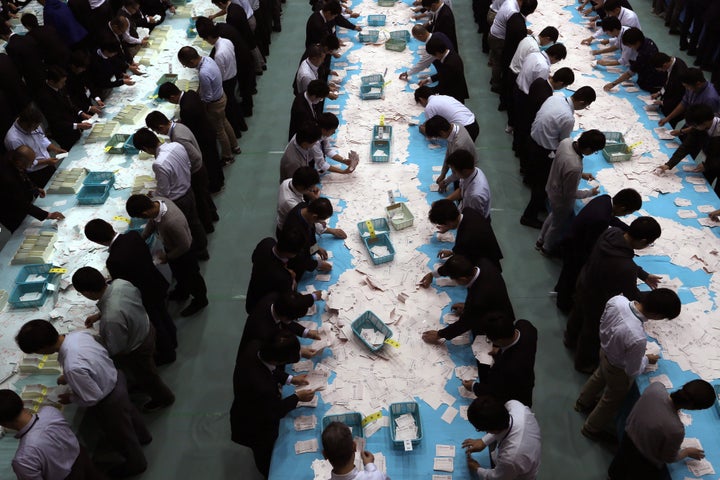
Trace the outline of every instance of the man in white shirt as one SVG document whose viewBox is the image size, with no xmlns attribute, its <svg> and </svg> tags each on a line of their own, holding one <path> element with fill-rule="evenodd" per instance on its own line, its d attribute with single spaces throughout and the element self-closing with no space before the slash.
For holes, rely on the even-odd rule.
<svg viewBox="0 0 720 480">
<path fill-rule="evenodd" d="M 617 442 L 614 421 L 637 375 L 643 373 L 649 364 L 655 364 L 660 359 L 657 354 L 647 353 L 647 337 L 643 324 L 648 320 L 674 319 L 681 313 L 681 301 L 675 292 L 666 288 L 659 288 L 646 293 L 641 300 L 631 301 L 621 295 L 614 296 L 607 303 L 600 321 L 600 337 L 601 343 L 600 364 L 582 388 L 575 405 L 575 411 L 589 414 L 581 431 L 584 436 L 597 441 Z"/>
<path fill-rule="evenodd" d="M 642 29 L 637 14 L 633 11 L 622 6 L 621 0 L 607 0 L 603 6 L 606 16 L 601 22 L 605 22 L 606 18 L 617 18 L 621 25 L 625 27 Z M 603 32 L 603 28 L 598 28 L 592 36 L 583 40 L 581 44 L 590 45 L 594 39 L 600 36 Z M 605 45 L 615 41 L 605 39 L 600 42 Z"/>
<path fill-rule="evenodd" d="M 517 400 L 510 400 L 504 404 L 492 396 L 483 396 L 474 400 L 468 409 L 468 420 L 479 431 L 488 432 L 483 438 L 478 440 L 466 439 L 462 445 L 466 451 L 468 468 L 476 473 L 481 480 L 535 480 L 540 466 L 541 454 L 541 435 L 538 423 L 530 409 Z M 485 468 L 472 458 L 471 453 L 483 451 L 487 447 L 491 447 L 492 468 Z"/>
<path fill-rule="evenodd" d="M 525 59 L 530 53 L 541 51 L 545 51 L 549 47 L 557 42 L 559 35 L 559 31 L 554 27 L 550 26 L 543 29 L 538 36 L 537 41 L 532 35 L 528 35 L 519 43 L 510 63 L 510 70 L 516 75 L 519 73 Z"/>
<path fill-rule="evenodd" d="M 306 50 L 307 56 L 299 65 L 296 73 L 294 85 L 294 95 L 302 94 L 306 91 L 308 86 L 311 81 L 320 79 L 318 71 L 325 61 L 326 55 L 324 49 L 319 45 L 312 45 Z M 330 98 L 333 98 L 331 92 Z"/>
<path fill-rule="evenodd" d="M 277 237 L 282 229 L 287 214 L 298 204 L 304 201 L 305 196 L 311 201 L 319 197 L 320 193 L 319 187 L 317 186 L 320 182 L 319 173 L 312 167 L 308 166 L 304 166 L 296 169 L 292 177 L 281 182 L 278 193 L 277 206 L 276 229 Z"/>
<path fill-rule="evenodd" d="M 336 148 L 331 145 L 331 138 L 336 132 L 339 125 L 339 120 L 335 114 L 329 112 L 325 112 L 318 115 L 317 122 L 321 130 L 322 136 L 312 147 L 314 161 L 316 170 L 321 174 L 327 172 L 331 172 L 343 174 L 348 174 L 353 173 L 359 162 L 359 155 L 354 151 L 350 151 L 347 157 L 343 157 Z M 328 163 L 326 157 L 345 165 L 344 169 Z"/>
<path fill-rule="evenodd" d="M 364 450 L 360 453 L 363 469 L 356 466 L 356 451 L 357 447 L 351 429 L 342 422 L 332 422 L 322 431 L 322 440 L 323 456 L 332 464 L 331 480 L 390 480 L 386 474 L 378 469 L 374 462 L 374 455 L 368 451 Z"/>
<path fill-rule="evenodd" d="M 491 80 L 491 90 L 496 93 L 500 93 L 502 72 L 502 56 L 505 39 L 507 21 L 512 15 L 519 12 L 523 0 L 505 0 L 495 16 L 489 31 L 488 43 L 490 51 L 489 54 L 489 60 L 492 69 Z"/>
<path fill-rule="evenodd" d="M 539 78 L 548 78 L 550 74 L 550 66 L 553 65 L 566 58 L 567 54 L 566 47 L 562 44 L 554 44 L 543 51 L 539 51 L 528 54 L 525 58 L 519 71 L 516 81 L 517 88 L 523 95 L 519 99 L 515 99 L 516 104 L 524 104 L 527 95 L 532 82 Z"/>
<path fill-rule="evenodd" d="M 141 445 L 148 445 L 153 439 L 146 427 L 142 417 L 129 399 L 124 375 L 117 371 L 105 348 L 93 338 L 92 334 L 86 330 L 60 335 L 50 322 L 43 320 L 33 320 L 24 324 L 16 337 L 17 344 L 23 352 L 47 355 L 58 353 L 58 360 L 62 367 L 63 373 L 56 382 L 61 385 L 67 384 L 73 391 L 60 395 L 60 403 L 67 404 L 72 402 L 93 412 L 106 437 L 124 459 L 123 463 L 114 467 L 108 472 L 111 477 L 120 477 L 138 474 L 146 470 L 147 464 Z"/>
<path fill-rule="evenodd" d="M 436 116 L 440 116 L 452 123 L 464 126 L 474 143 L 479 135 L 479 127 L 474 114 L 463 104 L 453 97 L 445 95 L 438 95 L 433 93 L 433 89 L 427 86 L 423 86 L 416 89 L 414 94 L 416 102 L 425 108 L 425 116 L 426 120 Z M 424 125 L 420 125 L 419 130 L 424 134 Z"/>
</svg>

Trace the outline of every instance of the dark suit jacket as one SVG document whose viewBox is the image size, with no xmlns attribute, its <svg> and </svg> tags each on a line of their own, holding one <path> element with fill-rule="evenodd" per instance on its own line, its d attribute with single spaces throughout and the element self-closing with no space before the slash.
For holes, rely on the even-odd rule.
<svg viewBox="0 0 720 480">
<path fill-rule="evenodd" d="M 317 115 L 322 114 L 322 102 L 311 106 L 306 99 L 304 93 L 295 96 L 294 100 L 291 107 L 288 141 L 290 141 L 300 127 L 309 122 L 316 122 Z"/>
<path fill-rule="evenodd" d="M 245 324 L 241 341 L 240 348 L 243 349 L 253 341 L 269 341 L 274 333 L 280 330 L 287 330 L 293 333 L 297 336 L 301 337 L 304 332 L 305 328 L 296 321 L 285 323 L 283 322 L 277 323 L 273 317 L 271 310 L 271 306 L 277 299 L 279 295 L 276 291 L 267 295 L 260 300 L 248 317 Z"/>
<path fill-rule="evenodd" d="M 39 26 L 28 32 L 28 36 L 32 37 L 36 42 L 40 49 L 45 65 L 57 65 L 66 69 L 70 58 L 70 49 L 62 40 L 53 26 Z"/>
<path fill-rule="evenodd" d="M 463 103 L 469 96 L 468 88 L 465 79 L 463 61 L 457 53 L 450 51 L 443 62 L 437 60 L 432 63 L 436 67 L 437 73 L 431 77 L 432 82 L 437 80 L 438 84 L 435 88 L 435 93 L 443 95 L 451 96 Z"/>
<path fill-rule="evenodd" d="M 123 279 L 131 283 L 141 292 L 143 304 L 154 304 L 165 301 L 169 284 L 160 272 L 155 266 L 149 249 L 145 242 L 137 231 L 129 231 L 118 236 L 109 248 L 109 255 L 106 261 L 107 269 L 113 279 Z"/>
<path fill-rule="evenodd" d="M 92 95 L 103 98 L 108 94 L 110 89 L 123 85 L 123 75 L 127 68 L 127 64 L 124 59 L 122 52 L 110 58 L 103 58 L 97 51 L 90 53 L 90 63 L 88 69 L 88 79 L 91 86 Z M 113 76 L 117 79 L 112 80 Z"/>
<path fill-rule="evenodd" d="M 295 281 L 299 282 L 306 271 L 314 271 L 317 267 L 318 261 L 313 258 L 311 251 L 317 243 L 315 229 L 315 225 L 307 223 L 301 214 L 301 210 L 307 206 L 307 203 L 301 202 L 292 209 L 288 214 L 282 229 L 298 228 L 305 236 L 305 243 L 302 251 L 295 257 L 288 262 L 288 267 L 296 273 Z"/>
<path fill-rule="evenodd" d="M 68 150 L 75 144 L 80 137 L 80 130 L 73 130 L 73 124 L 81 121 L 78 112 L 82 108 L 73 105 L 69 97 L 64 90 L 56 91 L 46 84 L 38 91 L 36 100 L 48 123 L 49 128 L 48 137 L 58 142 L 63 149 Z"/>
<path fill-rule="evenodd" d="M 264 297 L 271 293 L 289 291 L 293 289 L 293 279 L 290 271 L 286 268 L 284 263 L 273 253 L 272 249 L 278 243 L 271 237 L 267 237 L 259 242 L 253 252 L 252 257 L 252 261 L 253 265 L 246 296 L 246 312 L 249 313 L 253 312 L 259 301 Z"/>
<path fill-rule="evenodd" d="M 227 9 L 226 22 L 237 30 L 246 44 L 251 50 L 257 47 L 257 43 L 247 20 L 247 17 L 243 8 L 239 5 L 234 3 L 230 3 Z"/>
<path fill-rule="evenodd" d="M 667 73 L 656 70 L 651 63 L 653 57 L 659 51 L 653 40 L 646 38 L 641 46 L 637 51 L 637 57 L 629 62 L 630 69 L 637 74 L 637 83 L 640 88 L 651 93 L 657 92 L 664 84 L 667 77 Z"/>
<path fill-rule="evenodd" d="M 10 115 L 14 118 L 29 104 L 31 100 L 26 86 L 18 69 L 10 56 L 5 53 L 0 53 L 0 90 L 6 93 L 8 101 L 12 109 Z"/>
<path fill-rule="evenodd" d="M 502 312 L 510 321 L 515 319 L 513 308 L 508 295 L 505 283 L 500 271 L 491 260 L 481 258 L 478 264 L 480 274 L 473 284 L 468 288 L 464 310 L 458 321 L 438 331 L 440 337 L 450 340 L 470 330 L 476 335 L 484 334 L 483 321 L 485 315 L 492 312 Z"/>
<path fill-rule="evenodd" d="M 76 74 L 69 70 L 65 88 L 66 91 L 72 104 L 79 108 L 84 112 L 88 112 L 89 108 L 93 104 L 87 94 L 86 88 L 89 89 L 89 85 L 87 79 L 86 72 Z"/>
<path fill-rule="evenodd" d="M 516 344 L 497 354 L 494 358 L 494 364 L 488 369 L 480 369 L 480 381 L 474 385 L 473 391 L 477 395 L 494 395 L 503 402 L 515 399 L 532 408 L 532 397 L 535 380 L 534 367 L 537 345 L 537 330 L 529 321 L 521 319 L 515 322 L 515 328 L 520 332 L 520 336 Z"/>
<path fill-rule="evenodd" d="M 245 350 L 238 349 L 233 377 L 234 398 L 230 412 L 231 422 L 231 437 L 234 442 L 251 447 L 274 442 L 278 435 L 280 419 L 297 406 L 298 398 L 296 393 L 282 399 L 279 387 L 287 379 L 287 374 L 278 368 L 271 372 L 258 357 L 259 346 L 258 342 L 252 342 Z"/>
<path fill-rule="evenodd" d="M 447 4 L 444 4 L 435 14 L 433 19 L 427 25 L 428 31 L 432 33 L 442 33 L 448 37 L 452 43 L 454 52 L 459 52 L 458 43 L 456 34 L 455 21 L 453 11 Z"/>
<path fill-rule="evenodd" d="M 464 208 L 462 215 L 462 219 L 457 229 L 456 236 L 456 241 L 453 249 L 453 253 L 462 255 L 466 257 L 476 264 L 483 258 L 491 260 L 501 271 L 500 261 L 503 257 L 502 252 L 496 238 L 490 221 L 480 212 L 471 208 Z"/>
<path fill-rule="evenodd" d="M 501 65 L 503 70 L 508 69 L 519 44 L 527 35 L 527 24 L 524 16 L 518 12 L 509 17 L 506 24 L 506 35 L 501 60 Z"/>
<path fill-rule="evenodd" d="M 43 85 L 46 78 L 42 52 L 36 40 L 27 35 L 12 34 L 5 47 L 6 52 L 14 62 L 18 70 L 22 74 L 26 84 L 31 92 L 35 92 Z"/>
<path fill-rule="evenodd" d="M 334 24 L 331 22 L 326 22 L 320 11 L 313 13 L 308 19 L 306 23 L 306 34 L 305 49 L 314 44 L 319 44 L 327 35 L 333 35 Z"/>
<path fill-rule="evenodd" d="M 23 172 L 21 172 L 8 162 L 8 158 L 0 158 L 0 224 L 4 225 L 7 229 L 13 232 L 20 226 L 27 215 L 30 215 L 39 220 L 46 220 L 48 212 L 34 205 L 33 202 L 37 193 L 38 189 Z"/>
<path fill-rule="evenodd" d="M 543 103 L 553 95 L 553 90 L 547 79 L 539 78 L 532 82 L 529 88 L 527 109 L 529 121 L 531 125 Z"/>
<path fill-rule="evenodd" d="M 222 169 L 220 165 L 220 155 L 217 146 L 217 141 L 216 132 L 214 128 L 207 118 L 205 107 L 196 91 L 191 90 L 184 92 L 179 103 L 179 111 L 180 121 L 191 130 L 197 141 L 201 151 L 204 163 L 207 167 L 210 181 L 210 191 L 216 191 L 222 187 L 223 180 Z"/>
<path fill-rule="evenodd" d="M 220 37 L 225 38 L 231 41 L 235 47 L 235 51 L 237 70 L 237 76 L 242 96 L 248 94 L 247 89 L 254 85 L 255 75 L 255 63 L 250 48 L 243 38 L 239 31 L 234 27 L 227 23 L 217 23 L 216 27 Z"/>
<path fill-rule="evenodd" d="M 681 101 L 685 93 L 685 89 L 680 80 L 680 78 L 688 68 L 686 64 L 681 58 L 675 57 L 676 59 L 672 69 L 668 73 L 667 81 L 662 99 L 662 113 L 666 116 L 674 110 Z"/>
</svg>

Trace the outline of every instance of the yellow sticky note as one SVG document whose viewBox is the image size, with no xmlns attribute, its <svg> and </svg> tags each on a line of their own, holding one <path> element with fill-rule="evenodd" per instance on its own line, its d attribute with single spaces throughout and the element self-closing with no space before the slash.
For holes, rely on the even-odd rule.
<svg viewBox="0 0 720 480">
<path fill-rule="evenodd" d="M 128 218 L 123 216 L 115 216 L 114 215 L 113 220 L 126 222 L 127 223 L 129 224 L 132 221 Z"/>
<path fill-rule="evenodd" d="M 387 338 L 384 343 L 392 346 L 396 348 L 399 348 L 400 346 L 399 342 L 390 338 Z"/>
<path fill-rule="evenodd" d="M 58 267 L 54 267 L 48 270 L 49 273 L 59 273 L 57 274 L 67 273 L 67 269 L 65 268 Z"/>
<path fill-rule="evenodd" d="M 106 146 L 104 149 L 105 152 L 109 152 L 111 150 L 112 146 Z"/>
<path fill-rule="evenodd" d="M 364 427 L 370 423 L 380 419 L 381 417 L 382 419 L 382 413 L 383 412 L 379 411 L 366 416 L 361 422 L 363 427 Z"/>
</svg>

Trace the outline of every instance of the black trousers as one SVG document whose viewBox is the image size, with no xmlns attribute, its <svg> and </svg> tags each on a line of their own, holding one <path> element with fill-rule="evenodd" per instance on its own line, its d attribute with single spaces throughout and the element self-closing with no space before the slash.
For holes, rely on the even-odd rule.
<svg viewBox="0 0 720 480">
<path fill-rule="evenodd" d="M 26 172 L 28 177 L 36 186 L 40 188 L 44 188 L 48 182 L 55 172 L 56 168 L 52 164 L 38 170 L 30 172 Z"/>
<path fill-rule="evenodd" d="M 476 119 L 475 121 L 474 119 L 473 123 L 464 126 L 471 138 L 472 138 L 473 142 L 475 142 L 479 134 L 479 126 Z"/>
<path fill-rule="evenodd" d="M 192 235 L 192 250 L 197 253 L 201 254 L 206 252 L 207 248 L 207 238 L 205 230 L 199 218 L 196 205 L 195 197 L 191 187 L 184 195 L 172 200 L 185 216 Z"/>
<path fill-rule="evenodd" d="M 64 480 L 106 480 L 107 478 L 104 474 L 97 469 L 91 459 L 86 450 L 81 445 L 79 454 L 74 463 L 71 472 Z"/>
<path fill-rule="evenodd" d="M 546 185 L 552 164 L 552 159 L 549 157 L 552 151 L 544 148 L 536 143 L 532 138 L 528 137 L 528 160 L 526 177 L 531 189 L 531 196 L 523 214 L 526 218 L 536 219 L 545 206 L 547 196 L 545 190 Z"/>
<path fill-rule="evenodd" d="M 660 480 L 664 478 L 663 469 L 656 466 L 642 455 L 626 432 L 622 439 L 618 450 L 608 470 L 608 480 Z"/>
<path fill-rule="evenodd" d="M 245 123 L 242 110 L 238 102 L 236 93 L 237 87 L 237 76 L 222 82 L 223 90 L 227 98 L 225 109 L 225 114 L 233 129 L 237 137 L 241 136 L 242 129 Z"/>
<path fill-rule="evenodd" d="M 165 303 L 165 299 L 160 299 L 155 301 L 143 301 L 143 305 L 148 315 L 150 322 L 155 329 L 156 335 L 155 342 L 156 354 L 159 359 L 173 358 L 177 347 L 177 331 L 173 320 L 168 311 Z"/>
<path fill-rule="evenodd" d="M 176 259 L 168 260 L 168 263 L 175 278 L 176 282 L 175 290 L 182 296 L 191 295 L 194 300 L 202 301 L 207 300 L 207 288 L 200 271 L 198 262 L 194 252 L 190 250 Z"/>
<path fill-rule="evenodd" d="M 191 180 L 191 185 L 195 198 L 198 217 L 205 231 L 212 230 L 213 217 L 216 215 L 217 209 L 213 201 L 209 191 L 209 184 L 207 168 L 203 165 L 197 172 L 192 173 Z"/>
</svg>

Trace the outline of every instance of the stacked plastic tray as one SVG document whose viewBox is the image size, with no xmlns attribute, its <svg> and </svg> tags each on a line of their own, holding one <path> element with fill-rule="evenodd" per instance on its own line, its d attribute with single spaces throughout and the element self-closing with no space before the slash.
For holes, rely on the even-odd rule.
<svg viewBox="0 0 720 480">
<path fill-rule="evenodd" d="M 606 161 L 614 163 L 630 160 L 632 153 L 629 149 L 621 132 L 603 132 L 606 138 L 606 143 L 605 148 L 601 151 Z"/>
<path fill-rule="evenodd" d="M 42 231 L 36 234 L 26 234 L 24 239 L 10 263 L 14 265 L 21 264 L 42 264 L 48 262 L 54 250 L 54 244 L 57 240 L 57 233 L 50 231 Z"/>
<path fill-rule="evenodd" d="M 379 345 L 371 345 L 362 335 L 362 330 L 367 329 L 371 329 L 381 333 L 384 337 L 384 341 L 392 337 L 393 333 L 385 323 L 371 311 L 368 310 L 350 324 L 353 332 L 364 345 L 372 352 L 376 352 L 382 349 L 385 344 L 384 342 Z"/>
<path fill-rule="evenodd" d="M 376 125 L 373 129 L 373 135 L 370 148 L 371 161 L 378 163 L 387 163 L 390 159 L 390 148 L 392 137 L 392 126 L 382 126 Z"/>
<path fill-rule="evenodd" d="M 362 100 L 380 99 L 383 97 L 384 87 L 384 79 L 382 74 L 373 74 L 361 78 L 360 96 Z"/>
<path fill-rule="evenodd" d="M 15 286 L 10 296 L 9 303 L 14 308 L 24 308 L 39 307 L 43 305 L 51 291 L 47 286 L 54 282 L 57 274 L 49 271 L 54 267 L 50 264 L 24 265 L 15 280 Z M 28 294 L 31 298 L 26 297 Z"/>
<path fill-rule="evenodd" d="M 81 189 L 87 172 L 84 168 L 71 168 L 73 169 L 58 170 L 46 190 L 48 194 L 76 194 Z"/>
<path fill-rule="evenodd" d="M 348 426 L 351 429 L 353 438 L 364 438 L 364 431 L 362 423 L 362 415 L 357 412 L 350 412 L 348 413 L 327 415 L 322 418 L 322 431 L 333 422 L 339 422 Z"/>
<path fill-rule="evenodd" d="M 85 180 L 83 187 L 77 195 L 78 204 L 83 205 L 94 205 L 103 204 L 107 199 L 111 189 L 114 184 L 114 174 L 111 172 L 89 172 Z"/>
<path fill-rule="evenodd" d="M 395 251 L 390 239 L 390 229 L 386 219 L 382 218 L 378 219 L 373 219 L 358 223 L 357 226 L 362 240 L 367 250 L 372 262 L 376 265 L 389 262 L 394 259 Z M 388 254 L 382 256 L 374 255 L 372 249 L 377 246 L 387 247 Z"/>
</svg>

